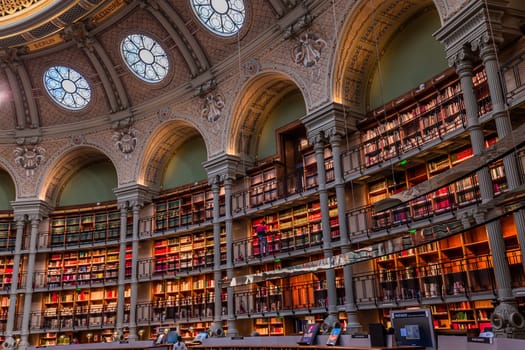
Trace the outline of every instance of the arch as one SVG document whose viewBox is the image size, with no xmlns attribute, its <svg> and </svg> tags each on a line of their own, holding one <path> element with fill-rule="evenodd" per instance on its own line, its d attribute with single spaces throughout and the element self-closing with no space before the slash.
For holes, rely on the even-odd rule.
<svg viewBox="0 0 525 350">
<path fill-rule="evenodd" d="M 240 93 L 239 93 L 232 109 L 232 114 L 226 148 L 230 154 L 237 154 L 247 161 L 252 162 L 254 161 L 260 136 L 260 132 L 267 116 L 280 101 L 284 97 L 294 91 L 299 91 L 303 97 L 307 110 L 308 107 L 304 91 L 297 82 L 282 72 L 263 72 L 246 82 Z"/>
<path fill-rule="evenodd" d="M 197 136 L 203 137 L 208 157 L 210 153 L 206 138 L 202 136 L 203 134 L 196 126 L 185 120 L 176 119 L 162 123 L 155 128 L 146 144 L 139 166 L 139 173 L 137 179 L 138 183 L 149 187 L 153 190 L 160 191 L 166 167 L 173 155 L 174 151 L 187 141 Z"/>
<path fill-rule="evenodd" d="M 368 0 L 361 0 L 351 9 L 348 17 L 343 25 L 336 49 L 334 53 L 332 72 L 332 88 L 334 101 L 348 105 L 351 109 L 361 113 L 366 113 L 366 99 L 371 73 L 378 63 L 378 58 L 382 49 L 386 46 L 393 36 L 407 21 L 418 13 L 430 7 L 437 7 L 440 18 L 443 24 L 442 1 L 436 0 L 425 0 L 414 2 L 386 1 L 377 3 L 373 8 Z"/>
<path fill-rule="evenodd" d="M 4 172 L 10 180 L 13 185 L 14 189 L 14 197 L 16 197 L 12 199 L 16 201 L 16 199 L 19 195 L 19 194 L 18 190 L 19 186 L 15 180 L 17 177 L 13 175 L 15 174 L 14 169 L 11 169 L 10 164 L 6 163 L 3 158 L 0 158 L 0 172 Z M 3 183 L 2 186 L 5 186 L 5 183 Z M 2 210 L 1 207 L 0 210 Z"/>
<path fill-rule="evenodd" d="M 114 166 L 117 173 L 117 180 L 119 177 L 119 173 L 115 164 L 118 164 L 102 150 L 92 145 L 81 145 L 63 150 L 50 162 L 46 172 L 42 176 L 42 180 L 40 183 L 40 187 L 37 191 L 39 197 L 53 207 L 56 205 L 62 186 L 80 169 L 90 164 L 108 160 Z"/>
</svg>

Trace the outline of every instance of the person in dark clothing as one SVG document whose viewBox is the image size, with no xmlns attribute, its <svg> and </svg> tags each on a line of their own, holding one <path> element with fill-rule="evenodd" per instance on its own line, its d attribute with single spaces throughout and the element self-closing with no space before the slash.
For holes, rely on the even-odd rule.
<svg viewBox="0 0 525 350">
<path fill-rule="evenodd" d="M 268 231 L 265 220 L 262 220 L 256 227 L 256 232 L 259 244 L 259 252 L 261 256 L 267 256 L 268 254 L 268 250 L 267 231 Z"/>
</svg>

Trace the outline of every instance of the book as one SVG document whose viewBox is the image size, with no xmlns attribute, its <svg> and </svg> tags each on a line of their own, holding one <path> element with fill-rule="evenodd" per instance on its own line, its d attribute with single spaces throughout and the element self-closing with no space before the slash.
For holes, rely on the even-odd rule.
<svg viewBox="0 0 525 350">
<path fill-rule="evenodd" d="M 341 328 L 333 328 L 331 331 L 331 332 L 328 337 L 326 345 L 334 346 L 337 344 L 339 337 L 341 333 Z"/>
</svg>

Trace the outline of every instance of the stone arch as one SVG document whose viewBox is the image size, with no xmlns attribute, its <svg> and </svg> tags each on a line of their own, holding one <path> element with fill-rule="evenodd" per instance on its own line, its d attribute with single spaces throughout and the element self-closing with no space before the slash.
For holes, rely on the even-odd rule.
<svg viewBox="0 0 525 350">
<path fill-rule="evenodd" d="M 188 140 L 196 136 L 202 136 L 209 156 L 210 152 L 208 143 L 202 132 L 193 124 L 185 120 L 177 119 L 179 120 L 170 120 L 160 124 L 153 130 L 149 139 L 146 143 L 139 167 L 138 183 L 149 187 L 155 191 L 159 191 L 161 186 L 165 169 L 174 151 Z"/>
<path fill-rule="evenodd" d="M 426 9 L 437 7 L 442 24 L 444 20 L 443 15 L 444 1 L 436 0 L 424 0 L 415 2 L 385 1 L 372 8 L 369 1 L 360 1 L 350 10 L 338 38 L 338 43 L 334 54 L 332 72 L 332 82 L 333 100 L 347 105 L 352 110 L 359 113 L 365 113 L 367 92 L 369 88 L 369 80 L 372 70 L 376 67 L 381 50 L 385 47 L 398 29 L 411 18 Z"/>
<path fill-rule="evenodd" d="M 12 181 L 14 185 L 15 189 L 15 200 L 20 197 L 21 193 L 19 190 L 20 188 L 20 184 L 15 181 L 19 175 L 17 173 L 15 169 L 13 169 L 12 164 L 6 162 L 4 158 L 0 157 L 0 169 L 5 171 L 8 174 Z"/>
<path fill-rule="evenodd" d="M 226 148 L 230 154 L 236 154 L 241 156 L 241 158 L 249 162 L 253 162 L 257 150 L 257 146 L 259 139 L 259 132 L 268 114 L 281 100 L 285 96 L 294 91 L 299 91 L 304 99 L 305 95 L 304 91 L 296 81 L 283 73 L 275 72 L 264 72 L 247 81 L 239 94 L 232 110 L 232 117 L 230 121 L 229 135 Z"/>
<path fill-rule="evenodd" d="M 46 172 L 42 175 L 42 179 L 36 193 L 39 193 L 38 197 L 42 199 L 52 207 L 56 204 L 62 187 L 78 170 L 87 165 L 104 160 L 109 160 L 114 167 L 118 178 L 120 177 L 116 161 L 102 150 L 95 146 L 91 145 L 82 144 L 77 146 L 65 149 L 61 152 L 48 164 Z"/>
</svg>

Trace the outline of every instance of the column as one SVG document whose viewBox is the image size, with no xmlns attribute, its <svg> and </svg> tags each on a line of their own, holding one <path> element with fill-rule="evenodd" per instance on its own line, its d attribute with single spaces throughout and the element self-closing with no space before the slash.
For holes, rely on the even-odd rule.
<svg viewBox="0 0 525 350">
<path fill-rule="evenodd" d="M 498 303 L 490 319 L 497 337 L 525 338 L 525 331 L 522 326 L 525 318 L 519 311 L 517 307 L 517 302 L 512 294 L 512 288 L 509 268 L 505 253 L 505 245 L 500 231 L 498 241 L 501 251 L 497 252 L 497 260 L 494 252 L 494 248 L 490 240 L 494 264 L 494 271 L 498 285 Z M 506 111 L 503 90 L 498 68 L 496 45 L 491 36 L 485 35 L 481 39 L 480 56 L 484 64 L 487 76 L 487 82 L 491 98 L 493 117 L 495 121 L 498 135 L 500 139 L 510 135 L 512 131 L 512 127 L 509 116 Z M 516 160 L 516 153 L 514 152 L 503 158 L 503 162 L 507 184 L 510 190 L 517 188 L 521 183 L 520 177 Z M 521 209 L 513 214 L 522 257 L 522 264 L 525 270 L 525 210 Z M 504 277 L 506 283 L 500 288 L 500 280 Z M 500 272 L 508 273 L 508 274 L 498 279 Z M 503 287 L 505 290 L 500 291 Z"/>
<path fill-rule="evenodd" d="M 215 299 L 214 319 L 210 330 L 213 336 L 221 336 L 224 334 L 222 326 L 222 287 L 221 283 L 222 279 L 221 269 L 220 248 L 220 224 L 219 219 L 220 213 L 219 209 L 220 183 L 219 176 L 215 176 L 212 180 L 213 206 L 213 221 L 214 243 L 214 275 L 215 285 L 214 289 Z"/>
<path fill-rule="evenodd" d="M 40 217 L 37 215 L 33 215 L 29 217 L 31 224 L 31 229 L 28 260 L 27 270 L 26 287 L 24 299 L 23 316 L 22 320 L 21 339 L 19 346 L 19 350 L 26 349 L 29 345 L 28 339 L 29 333 L 29 323 L 30 321 L 32 308 L 31 308 L 33 289 L 35 267 L 36 245 L 38 234 L 38 229 L 40 221 Z"/>
<path fill-rule="evenodd" d="M 25 216 L 15 216 L 16 228 L 16 233 L 15 250 L 13 260 L 13 268 L 12 281 L 9 293 L 9 300 L 8 315 L 5 332 L 4 332 L 6 339 L 3 344 L 3 347 L 14 347 L 16 343 L 13 337 L 13 332 L 16 313 L 17 293 L 19 274 L 22 244 L 25 225 Z"/>
<path fill-rule="evenodd" d="M 129 330 L 128 341 L 135 341 L 138 339 L 137 335 L 136 312 L 137 299 L 138 287 L 138 281 L 137 277 L 138 273 L 138 253 L 139 239 L 138 235 L 139 227 L 140 211 L 141 205 L 135 202 L 132 207 L 133 208 L 132 235 L 132 253 L 131 272 L 130 309 Z"/>
<path fill-rule="evenodd" d="M 232 230 L 233 226 L 231 205 L 232 195 L 232 180 L 227 174 L 224 181 L 225 195 L 225 220 L 227 252 L 227 277 L 230 282 L 233 277 L 233 243 Z M 236 327 L 235 312 L 235 301 L 234 290 L 232 286 L 227 286 L 228 301 L 228 336 L 238 336 L 238 331 Z"/>
<path fill-rule="evenodd" d="M 126 246 L 126 230 L 128 207 L 128 203 L 126 202 L 119 203 L 120 215 L 120 236 L 119 259 L 118 284 L 118 294 L 116 322 L 115 334 L 120 339 L 123 335 L 124 320 L 125 304 L 126 304 L 125 297 L 125 282 Z"/>
<path fill-rule="evenodd" d="M 484 64 L 487 76 L 487 81 L 490 93 L 492 105 L 492 111 L 496 124 L 498 136 L 501 139 L 511 134 L 512 128 L 509 116 L 506 111 L 502 84 L 498 68 L 496 47 L 494 42 L 487 37 L 481 45 L 480 56 Z M 510 191 L 521 185 L 521 181 L 516 159 L 516 155 L 514 152 L 504 157 L 503 161 L 506 179 Z M 517 230 L 518 239 L 522 255 L 522 262 L 524 270 L 525 268 L 525 210 L 520 210 L 514 213 L 514 219 Z"/>
<path fill-rule="evenodd" d="M 338 215 L 341 244 L 341 250 L 342 254 L 350 253 L 351 250 L 349 245 L 350 241 L 346 213 L 345 186 L 343 175 L 343 170 L 341 154 L 341 135 L 334 131 L 331 134 L 329 141 L 331 146 L 334 166 L 334 176 L 338 210 Z M 361 325 L 358 320 L 357 313 L 357 307 L 354 300 L 353 275 L 352 265 L 345 265 L 343 268 L 345 295 L 345 310 L 347 314 L 347 333 L 352 334 L 356 333 L 361 330 Z"/>
<path fill-rule="evenodd" d="M 459 53 L 456 63 L 456 70 L 460 78 L 461 87 L 463 92 L 464 103 L 468 122 L 467 127 L 469 132 L 474 154 L 478 155 L 482 153 L 485 147 L 483 134 L 479 122 L 477 102 L 474 87 L 472 80 L 473 74 L 473 67 L 470 53 L 465 50 Z M 495 279 L 496 278 L 498 299 L 502 301 L 513 299 L 511 287 L 511 279 L 510 272 L 505 253 L 505 245 L 502 234 L 501 224 L 499 220 L 485 224 L 487 230 L 488 238 L 493 260 Z M 493 186 L 488 167 L 484 167 L 476 172 L 478 179 L 480 191 L 483 203 L 493 199 Z"/>
<path fill-rule="evenodd" d="M 318 189 L 321 213 L 321 221 L 323 240 L 323 250 L 324 258 L 330 258 L 334 255 L 331 246 L 331 236 L 328 199 L 328 192 L 326 188 L 326 174 L 324 162 L 325 139 L 323 134 L 319 132 L 312 138 L 317 166 L 317 173 Z M 336 303 L 337 305 L 337 293 L 335 280 L 336 278 L 335 269 L 331 268 L 326 270 L 327 294 L 328 317 L 324 320 L 322 327 L 326 329 L 332 328 L 339 323 L 337 316 Z"/>
</svg>

